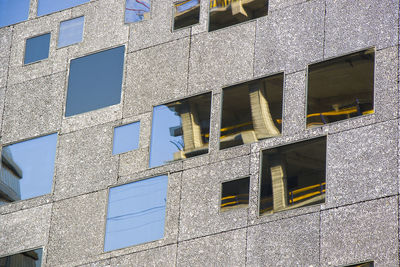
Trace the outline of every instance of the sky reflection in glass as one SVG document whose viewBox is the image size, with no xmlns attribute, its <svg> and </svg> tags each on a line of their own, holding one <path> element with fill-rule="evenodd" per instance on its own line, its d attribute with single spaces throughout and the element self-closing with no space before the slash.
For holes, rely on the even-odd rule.
<svg viewBox="0 0 400 267">
<path fill-rule="evenodd" d="M 109 194 L 107 217 L 105 240 L 104 251 L 109 251 L 156 240 L 163 238 L 164 234 L 165 216 L 167 192 L 168 177 L 163 175 L 115 187 L 110 189 Z"/>
<path fill-rule="evenodd" d="M 39 61 L 48 58 L 49 53 L 50 41 L 51 34 L 47 33 L 42 35 L 30 38 L 26 40 L 26 42 L 24 64 L 27 64 Z"/>
<path fill-rule="evenodd" d="M 123 72 L 125 46 L 121 46 L 115 48 L 103 51 L 83 57 L 71 60 L 68 84 L 68 88 L 66 106 L 66 117 L 94 110 L 106 107 L 120 103 Z"/>
<path fill-rule="evenodd" d="M 134 123 L 133 123 L 117 127 L 114 128 L 113 149 L 113 155 L 114 155 L 130 151 L 138 148 L 139 140 L 140 122 L 136 122 Z"/>
<path fill-rule="evenodd" d="M 52 185 L 54 170 L 54 165 L 56 153 L 57 133 L 45 136 L 6 146 L 2 150 L 2 166 L 0 178 L 1 182 L 0 191 L 4 192 L 1 195 L 6 195 L 5 200 L 9 202 L 31 198 L 50 193 L 52 189 Z"/>
<path fill-rule="evenodd" d="M 42 258 L 42 250 L 41 248 L 39 249 L 33 250 L 0 258 L 0 266 L 15 267 L 39 267 L 41 266 Z"/>
<path fill-rule="evenodd" d="M 79 5 L 85 3 L 89 2 L 91 0 L 43 0 L 39 0 L 38 2 L 38 6 L 37 15 L 40 16 L 46 15 L 52 13 L 59 11 Z"/>
<path fill-rule="evenodd" d="M 10 25 L 27 20 L 29 15 L 30 1 L 31 0 L 0 0 L 0 28 L 6 26 Z"/>
<path fill-rule="evenodd" d="M 81 42 L 83 37 L 84 16 L 82 16 L 77 18 L 61 22 L 60 25 L 59 37 L 58 42 L 58 48 L 63 47 L 77 43 Z"/>
<path fill-rule="evenodd" d="M 125 21 L 125 23 L 131 23 L 149 19 L 150 15 L 151 1 L 149 0 L 126 0 Z"/>
<path fill-rule="evenodd" d="M 183 1 L 179 1 L 175 3 L 174 4 L 174 30 L 180 29 L 192 25 L 199 23 L 200 9 L 200 1 L 198 0 L 185 0 Z"/>
</svg>

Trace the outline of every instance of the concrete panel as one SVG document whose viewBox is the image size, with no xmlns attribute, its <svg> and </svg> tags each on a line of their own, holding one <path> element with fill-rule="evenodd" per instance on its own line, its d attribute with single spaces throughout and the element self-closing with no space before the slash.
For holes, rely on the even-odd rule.
<svg viewBox="0 0 400 267">
<path fill-rule="evenodd" d="M 192 26 L 191 33 L 193 35 L 208 31 L 208 26 L 209 6 L 209 1 L 200 1 L 200 13 L 199 24 Z M 173 0 L 173 2 L 177 2 L 175 1 Z"/>
<path fill-rule="evenodd" d="M 110 262 L 112 261 L 109 259 L 105 259 L 107 260 L 102 260 L 97 262 L 81 265 L 78 267 L 111 267 Z"/>
<path fill-rule="evenodd" d="M 398 193 L 397 154 L 398 135 L 397 130 L 398 121 L 390 121 L 382 123 L 368 126 L 328 136 L 327 149 L 327 177 L 326 181 L 327 185 L 326 204 L 327 207 L 333 207 L 373 199 Z"/>
<path fill-rule="evenodd" d="M 119 267 L 132 266 L 140 267 L 153 266 L 176 266 L 176 255 L 177 247 L 174 243 L 174 245 L 170 245 L 153 249 L 151 249 L 119 257 L 111 259 L 111 266 Z"/>
<path fill-rule="evenodd" d="M 0 88 L 6 86 L 7 82 L 8 70 L 8 66 L 10 54 L 11 44 L 12 39 L 13 27 L 6 27 L 0 29 Z"/>
<path fill-rule="evenodd" d="M 245 262 L 246 256 L 245 257 L 246 243 L 246 229 L 239 229 L 241 230 L 232 231 L 190 240 L 179 243 L 178 250 L 178 258 L 177 266 L 245 266 Z"/>
<path fill-rule="evenodd" d="M 274 11 L 276 10 L 285 8 L 293 5 L 297 5 L 305 2 L 310 0 L 269 0 L 269 11 Z"/>
<path fill-rule="evenodd" d="M 394 266 L 399 266 L 398 243 L 398 201 L 397 197 L 391 197 L 357 204 L 325 211 L 321 213 L 321 266 L 340 266 L 368 260 L 375 260 L 375 267 Z"/>
<path fill-rule="evenodd" d="M 375 46 L 379 49 L 390 47 L 398 44 L 398 36 L 399 0 L 378 1 L 344 0 L 342 1 L 326 1 L 325 47 L 325 57 L 330 57 L 356 50 L 363 49 L 368 47 Z"/>
<path fill-rule="evenodd" d="M 323 0 L 310 1 L 274 12 L 270 12 L 268 16 L 257 21 L 257 28 L 255 50 L 255 68 L 254 72 L 256 76 L 274 73 L 282 71 L 289 73 L 304 69 L 308 63 L 323 58 L 324 22 L 324 14 L 325 4 Z"/>
<path fill-rule="evenodd" d="M 248 230 L 247 241 L 247 266 L 319 266 L 319 228 L 320 218 L 319 213 L 309 214 L 250 227 Z"/>
</svg>

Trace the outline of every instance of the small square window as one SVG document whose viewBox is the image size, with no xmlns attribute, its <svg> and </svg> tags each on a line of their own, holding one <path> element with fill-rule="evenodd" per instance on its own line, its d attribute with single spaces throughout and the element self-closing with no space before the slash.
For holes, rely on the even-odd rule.
<svg viewBox="0 0 400 267">
<path fill-rule="evenodd" d="M 220 137 L 220 149 L 227 148 L 248 143 L 252 143 L 262 139 L 277 136 L 281 134 L 282 124 L 283 75 L 283 74 L 276 75 L 240 84 L 223 89 L 223 98 Z"/>
<path fill-rule="evenodd" d="M 374 267 L 374 262 L 364 262 L 366 263 L 362 263 L 346 266 L 349 267 Z"/>
<path fill-rule="evenodd" d="M 222 183 L 221 204 L 221 211 L 226 211 L 231 209 L 240 208 L 244 208 L 248 207 L 249 199 L 249 177 Z"/>
<path fill-rule="evenodd" d="M 125 46 L 121 46 L 115 48 L 103 51 L 76 59 L 71 60 L 70 66 L 65 116 L 67 117 L 106 107 L 120 103 L 124 60 Z"/>
<path fill-rule="evenodd" d="M 307 127 L 311 127 L 318 126 L 333 122 L 368 114 L 374 113 L 373 99 L 374 97 L 374 49 L 369 49 L 363 51 L 311 65 L 308 68 L 308 80 Z"/>
<path fill-rule="evenodd" d="M 85 16 L 82 16 L 77 18 L 61 22 L 60 24 L 60 28 L 58 42 L 58 46 L 59 48 L 71 45 L 77 43 L 81 42 L 83 37 L 84 17 Z"/>
<path fill-rule="evenodd" d="M 26 267 L 30 266 L 35 267 L 40 267 L 42 264 L 42 250 L 41 248 L 39 249 L 23 252 L 16 254 L 0 258 L 0 266 L 9 267 Z"/>
<path fill-rule="evenodd" d="M 314 139 L 270 149 L 264 151 L 262 159 L 261 193 L 260 202 L 260 214 L 268 212 L 277 212 L 315 204 L 322 203 L 325 201 L 325 186 L 326 152 L 326 137 L 322 137 Z"/>
<path fill-rule="evenodd" d="M 0 175 L 0 205 L 12 202 L 31 198 L 46 194 L 51 193 L 54 170 L 54 165 L 56 153 L 57 137 L 57 133 L 40 137 L 2 147 L 2 161 Z"/>
<path fill-rule="evenodd" d="M 268 15 L 268 0 L 255 0 L 249 1 L 227 0 L 210 0 L 209 19 L 209 31 L 212 31 L 254 19 L 264 16 Z"/>
<path fill-rule="evenodd" d="M 151 4 L 151 0 L 126 0 L 125 15 L 125 23 L 132 23 L 150 19 Z"/>
<path fill-rule="evenodd" d="M 119 154 L 133 150 L 137 149 L 138 148 L 139 138 L 140 122 L 136 122 L 134 123 L 133 123 L 117 127 L 114 128 L 113 149 L 113 153 L 114 155 Z"/>
<path fill-rule="evenodd" d="M 199 23 L 200 11 L 200 0 L 182 0 L 184 1 L 179 1 L 175 3 L 174 4 L 174 24 L 173 29 L 176 30 L 190 26 Z"/>
<path fill-rule="evenodd" d="M 157 240 L 163 238 L 165 221 L 168 177 L 163 175 L 115 187 L 109 190 L 109 194 L 106 229 L 104 251 L 109 251 Z"/>
<path fill-rule="evenodd" d="M 6 26 L 21 22 L 27 20 L 29 15 L 30 4 L 30 0 L 1 0 L 0 3 L 0 28 Z"/>
<path fill-rule="evenodd" d="M 63 10 L 76 6 L 89 2 L 91 0 L 67 0 L 69 1 L 63 0 L 38 0 L 38 3 L 37 16 L 41 16 L 53 13 L 59 11 Z"/>
<path fill-rule="evenodd" d="M 210 121 L 211 97 L 211 93 L 201 95 L 154 107 L 153 111 L 152 130 L 150 152 L 150 167 L 160 166 L 169 162 L 208 153 L 208 149 Z"/>
<path fill-rule="evenodd" d="M 45 59 L 47 59 L 49 54 L 50 40 L 51 35 L 52 34 L 49 33 L 30 38 L 26 40 L 25 53 L 24 64 L 27 64 L 39 61 Z"/>
</svg>

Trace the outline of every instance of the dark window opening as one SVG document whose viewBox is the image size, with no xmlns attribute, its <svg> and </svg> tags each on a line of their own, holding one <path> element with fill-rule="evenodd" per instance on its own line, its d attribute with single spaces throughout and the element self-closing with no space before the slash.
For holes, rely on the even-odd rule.
<svg viewBox="0 0 400 267">
<path fill-rule="evenodd" d="M 175 30 L 183 28 L 199 23 L 200 11 L 200 0 L 185 0 L 183 1 L 179 1 L 175 3 L 174 4 L 174 24 L 173 29 Z"/>
<path fill-rule="evenodd" d="M 221 211 L 226 211 L 235 208 L 244 208 L 248 206 L 249 200 L 249 177 L 236 180 L 222 183 L 221 206 Z"/>
</svg>

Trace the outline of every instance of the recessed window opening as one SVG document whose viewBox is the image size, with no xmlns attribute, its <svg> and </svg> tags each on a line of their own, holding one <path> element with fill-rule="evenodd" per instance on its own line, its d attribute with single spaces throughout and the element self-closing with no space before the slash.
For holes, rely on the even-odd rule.
<svg viewBox="0 0 400 267">
<path fill-rule="evenodd" d="M 137 149 L 139 144 L 139 140 L 140 122 L 136 122 L 128 124 L 117 127 L 114 128 L 113 149 L 113 155 L 119 154 L 133 150 Z"/>
<path fill-rule="evenodd" d="M 132 23 L 150 19 L 151 4 L 151 0 L 126 0 L 125 13 L 125 23 Z"/>
<path fill-rule="evenodd" d="M 262 159 L 261 188 L 260 204 L 259 207 L 260 214 L 277 212 L 325 202 L 325 197 L 326 141 L 326 137 L 322 137 L 314 139 L 270 149 L 264 151 Z"/>
<path fill-rule="evenodd" d="M 64 21 L 60 23 L 60 28 L 58 42 L 58 48 L 59 48 L 71 45 L 77 43 L 81 42 L 83 37 L 84 17 L 85 16 L 80 16 L 82 17 L 75 18 L 70 20 Z"/>
<path fill-rule="evenodd" d="M 0 28 L 3 27 L 25 21 L 28 19 L 30 6 L 30 0 L 1 0 L 0 3 Z"/>
<path fill-rule="evenodd" d="M 368 114 L 374 113 L 374 107 L 373 103 L 374 95 L 374 69 L 375 53 L 373 48 L 366 50 L 326 61 L 310 65 L 308 69 L 307 127 L 312 127 Z"/>
<path fill-rule="evenodd" d="M 249 177 L 245 177 L 247 178 L 243 178 L 236 180 L 230 181 L 222 183 L 221 203 L 220 208 L 221 206 L 221 211 L 225 211 L 238 208 L 244 208 L 248 207 L 249 199 Z"/>
<path fill-rule="evenodd" d="M 49 33 L 45 34 L 30 38 L 26 40 L 25 49 L 24 65 L 25 64 L 33 63 L 35 62 L 43 60 L 48 58 L 50 45 L 50 39 L 51 35 L 52 34 Z"/>
<path fill-rule="evenodd" d="M 179 1 L 175 3 L 174 4 L 174 24 L 173 29 L 175 30 L 183 28 L 199 23 L 200 11 L 200 0 L 182 0 L 184 1 Z"/>
<path fill-rule="evenodd" d="M 42 257 L 43 251 L 41 247 L 40 249 L 39 249 L 23 252 L 16 254 L 0 258 L 0 266 L 9 267 L 40 267 L 42 264 Z"/>
</svg>

